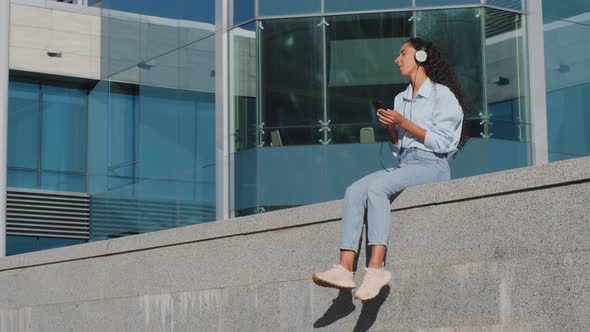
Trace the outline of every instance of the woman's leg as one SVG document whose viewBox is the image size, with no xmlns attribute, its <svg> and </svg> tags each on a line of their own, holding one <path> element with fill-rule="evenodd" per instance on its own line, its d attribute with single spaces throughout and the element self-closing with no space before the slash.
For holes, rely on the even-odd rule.
<svg viewBox="0 0 590 332">
<path fill-rule="evenodd" d="M 340 253 L 340 265 L 341 265 L 349 271 L 352 271 L 356 254 L 355 251 L 349 250 L 344 250 L 342 249 Z"/>
<path fill-rule="evenodd" d="M 355 182 L 347 188 L 345 195 L 341 226 L 341 245 L 340 264 L 350 271 L 352 271 L 354 261 L 356 253 L 359 247 L 363 224 L 365 211 L 367 207 L 367 197 L 371 183 L 379 182 L 390 173 L 383 170 L 368 175 Z M 392 168 L 390 172 L 395 171 Z"/>
<path fill-rule="evenodd" d="M 367 199 L 368 184 L 382 176 L 380 173 L 388 173 L 385 171 L 381 171 L 369 175 L 353 183 L 346 191 L 342 216 L 341 231 L 341 241 L 340 264 L 324 272 L 320 272 L 312 274 L 312 279 L 320 285 L 345 289 L 355 288 L 354 275 L 352 271 L 354 262 L 359 245 Z"/>
<path fill-rule="evenodd" d="M 384 259 L 387 246 L 383 245 L 372 245 L 371 248 L 371 254 L 370 259 L 367 266 L 371 268 L 379 269 L 383 267 L 384 263 Z"/>
<path fill-rule="evenodd" d="M 448 166 L 443 163 L 425 161 L 405 164 L 389 173 L 387 177 L 381 177 L 371 182 L 367 191 L 367 242 L 372 248 L 369 268 L 381 268 L 383 265 L 383 260 L 386 248 L 388 244 L 389 238 L 391 218 L 391 204 L 390 197 L 408 187 L 416 185 L 430 183 L 445 180 L 448 173 Z"/>
</svg>

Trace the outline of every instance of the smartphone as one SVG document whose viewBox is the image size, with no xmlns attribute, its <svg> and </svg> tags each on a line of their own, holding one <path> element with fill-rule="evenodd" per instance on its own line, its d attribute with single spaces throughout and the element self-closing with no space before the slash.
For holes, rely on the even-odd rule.
<svg viewBox="0 0 590 332">
<path fill-rule="evenodd" d="M 381 109 L 385 109 L 385 107 L 382 101 L 378 100 L 374 100 L 376 101 L 373 101 L 373 106 L 374 106 L 376 110 Z"/>
</svg>

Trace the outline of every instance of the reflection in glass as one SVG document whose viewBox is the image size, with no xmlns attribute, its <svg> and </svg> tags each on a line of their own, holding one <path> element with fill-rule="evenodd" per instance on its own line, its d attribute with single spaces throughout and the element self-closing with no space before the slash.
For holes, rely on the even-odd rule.
<svg viewBox="0 0 590 332">
<path fill-rule="evenodd" d="M 456 5 L 481 4 L 481 0 L 415 0 L 415 5 L 418 7 L 437 6 Z"/>
<path fill-rule="evenodd" d="M 230 109 L 234 111 L 230 113 L 230 131 L 233 135 L 233 139 L 230 143 L 230 151 L 234 152 L 256 147 L 258 144 L 258 114 L 256 105 L 257 87 L 257 53 L 256 24 L 253 23 L 232 29 L 229 34 L 229 49 L 231 62 L 230 63 Z"/>
<path fill-rule="evenodd" d="M 369 10 L 387 9 L 404 8 L 412 8 L 412 0 L 367 0 L 363 1 L 353 0 L 324 0 L 325 12 L 341 12 L 346 11 Z"/>
<path fill-rule="evenodd" d="M 160 17 L 148 16 L 141 16 L 141 30 L 139 35 L 141 38 L 141 60 L 147 60 L 152 59 L 166 53 L 179 47 L 179 23 L 177 20 L 165 19 Z"/>
<path fill-rule="evenodd" d="M 566 19 L 570 22 L 573 22 L 587 24 L 587 16 L 582 15 L 590 12 L 590 2 L 586 1 L 572 0 L 542 0 L 542 8 L 543 16 L 552 20 L 559 19 Z"/>
<path fill-rule="evenodd" d="M 194 91 L 215 92 L 215 34 L 208 37 L 189 44 L 179 49 L 179 58 L 178 62 L 179 70 L 179 88 Z"/>
<path fill-rule="evenodd" d="M 525 1 L 521 0 L 486 0 L 486 4 L 488 5 L 506 8 L 509 9 L 518 10 L 522 10 L 523 2 Z M 545 2 L 549 2 L 547 1 L 542 1 Z"/>
<path fill-rule="evenodd" d="M 546 89 L 549 160 L 554 161 L 590 155 L 590 118 L 588 110 L 590 109 L 590 86 L 588 82 L 590 63 L 590 47 L 587 41 L 590 30 L 589 25 L 570 22 L 546 19 L 544 24 Z M 575 5 L 569 1 L 565 1 L 575 10 L 585 10 L 582 4 Z M 559 13 L 559 9 L 555 6 L 550 9 Z M 552 15 L 552 11 L 545 13 L 545 5 L 543 15 Z M 569 9 L 563 7 L 565 12 Z M 562 15 L 567 15 L 563 11 Z"/>
<path fill-rule="evenodd" d="M 103 9 L 102 14 L 101 78 L 106 78 L 124 71 L 130 74 L 129 70 L 135 67 L 143 69 L 159 66 L 178 66 L 178 52 L 175 60 L 166 55 L 170 52 L 207 37 L 214 35 L 215 30 L 214 21 L 214 14 L 208 13 L 209 9 L 214 8 L 214 0 L 203 0 L 199 1 L 185 0 L 176 0 L 170 3 L 160 2 L 147 10 L 139 7 L 139 3 L 113 0 L 108 3 L 108 10 Z M 154 63 L 154 58 L 160 58 L 159 63 Z M 153 8 L 162 8 L 159 11 Z"/>
<path fill-rule="evenodd" d="M 90 94 L 90 111 L 89 150 L 93 152 L 89 158 L 93 163 L 89 170 L 89 191 L 93 208 L 91 215 L 91 236 L 93 240 L 122 236 L 214 220 L 215 212 L 215 11 L 215 0 L 176 0 L 171 2 L 127 0 L 107 0 L 103 7 L 103 26 L 109 34 L 103 36 L 104 78 L 109 81 L 101 81 Z M 129 26 L 126 31 L 116 36 L 119 27 Z M 132 42 L 125 44 L 127 37 Z"/>
<path fill-rule="evenodd" d="M 524 37 L 520 14 L 490 9 L 485 9 L 486 70 L 487 80 L 486 84 L 487 116 L 484 120 L 484 129 L 489 136 L 499 139 L 505 139 L 523 142 L 529 142 L 530 123 L 526 103 L 526 93 L 528 86 L 523 78 L 525 77 L 524 54 Z"/>
<path fill-rule="evenodd" d="M 139 14 L 151 16 L 157 16 L 170 19 L 178 19 L 209 23 L 214 25 L 215 19 L 215 0 L 176 0 L 172 1 L 150 0 L 102 0 L 102 8 L 110 10 L 112 12 L 122 12 Z"/>
<path fill-rule="evenodd" d="M 233 12 L 231 25 L 236 25 L 240 23 L 254 18 L 255 14 L 255 0 L 232 0 Z"/>
<path fill-rule="evenodd" d="M 294 14 L 304 14 L 319 13 L 321 10 L 321 0 L 305 0 L 291 1 L 269 0 L 259 0 L 259 11 L 258 15 L 261 16 L 287 15 Z"/>
<path fill-rule="evenodd" d="M 141 37 L 140 39 L 141 26 L 139 16 L 122 13 L 115 17 L 106 16 L 104 10 L 101 19 L 101 77 L 104 78 L 135 66 L 142 61 L 141 54 Z M 124 18 L 117 18 L 122 16 Z"/>
<path fill-rule="evenodd" d="M 111 88 L 111 93 L 119 94 L 118 117 L 127 117 L 124 130 L 118 130 L 122 124 L 109 123 L 109 166 L 105 165 L 102 174 L 107 174 L 105 180 L 94 176 L 93 189 L 102 189 L 102 192 L 93 191 L 91 197 L 91 239 L 95 240 L 140 233 L 215 220 L 215 121 L 213 93 L 143 85 L 135 90 L 130 86 Z M 114 166 L 113 161 L 123 162 Z M 99 146 L 105 143 L 91 142 Z"/>
</svg>

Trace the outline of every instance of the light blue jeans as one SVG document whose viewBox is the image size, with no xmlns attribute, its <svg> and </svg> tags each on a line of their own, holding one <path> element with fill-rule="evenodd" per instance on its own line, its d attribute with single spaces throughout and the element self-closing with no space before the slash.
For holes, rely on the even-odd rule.
<svg viewBox="0 0 590 332">
<path fill-rule="evenodd" d="M 450 172 L 448 161 L 444 156 L 413 148 L 403 150 L 398 168 L 390 168 L 389 172 L 382 170 L 368 175 L 355 182 L 346 189 L 341 227 L 341 250 L 351 250 L 357 252 L 360 247 L 360 239 L 362 231 L 365 211 L 367 211 L 367 245 L 388 245 L 390 229 L 390 223 L 391 197 L 395 194 L 410 186 L 449 180 Z"/>
</svg>

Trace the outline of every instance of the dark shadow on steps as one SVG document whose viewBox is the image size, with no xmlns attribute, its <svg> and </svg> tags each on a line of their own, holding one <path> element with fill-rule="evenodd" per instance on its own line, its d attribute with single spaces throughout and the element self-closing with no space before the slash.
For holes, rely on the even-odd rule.
<svg viewBox="0 0 590 332">
<path fill-rule="evenodd" d="M 361 332 L 368 331 L 370 327 L 374 324 L 377 318 L 378 313 L 381 307 L 387 298 L 390 292 L 390 285 L 385 285 L 380 291 L 380 293 L 373 299 L 363 302 L 363 306 L 356 325 L 353 330 L 355 332 Z"/>
<path fill-rule="evenodd" d="M 334 299 L 332 304 L 324 314 L 314 323 L 313 328 L 321 328 L 330 325 L 340 319 L 345 317 L 351 313 L 355 310 L 355 306 L 352 300 L 352 294 L 351 290 L 340 290 L 338 296 Z"/>
</svg>

